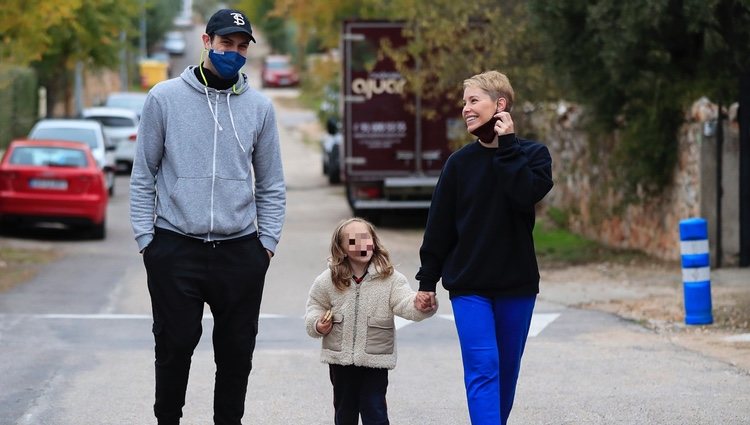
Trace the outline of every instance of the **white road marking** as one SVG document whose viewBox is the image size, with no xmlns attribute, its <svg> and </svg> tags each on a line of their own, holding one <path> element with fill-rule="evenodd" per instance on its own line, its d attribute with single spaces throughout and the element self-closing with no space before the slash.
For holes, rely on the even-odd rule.
<svg viewBox="0 0 750 425">
<path fill-rule="evenodd" d="M 67 320 L 152 320 L 151 314 L 37 314 L 30 316 L 38 319 Z M 534 337 L 539 335 L 543 329 L 560 316 L 560 313 L 534 313 L 532 317 L 531 325 L 529 333 L 529 337 Z M 394 317 L 394 324 L 397 330 L 416 322 L 398 317 Z M 260 319 L 281 319 L 289 317 L 284 315 L 276 314 L 260 313 Z M 750 334 L 744 334 L 733 337 L 727 338 L 727 340 L 736 341 L 745 341 L 750 340 Z M 446 314 L 436 316 L 446 320 L 455 321 L 454 316 Z M 205 314 L 202 319 L 212 320 L 214 318 L 209 314 Z"/>
<path fill-rule="evenodd" d="M 750 333 L 746 333 L 742 334 L 739 334 L 727 337 L 724 338 L 725 341 L 732 342 L 750 342 Z"/>
<path fill-rule="evenodd" d="M 539 335 L 544 328 L 561 315 L 558 313 L 536 313 L 532 314 L 532 318 L 528 337 L 535 337 Z M 437 316 L 448 320 L 455 321 L 454 316 L 452 315 L 439 315 Z"/>
<path fill-rule="evenodd" d="M 137 319 L 139 320 L 152 319 L 152 315 L 132 314 L 38 314 L 33 316 L 34 318 L 43 319 L 81 320 L 130 320 Z"/>
<path fill-rule="evenodd" d="M 396 316 L 394 316 L 394 321 L 395 327 L 397 330 L 402 328 L 415 322 Z"/>
<path fill-rule="evenodd" d="M 551 323 L 561 315 L 558 313 L 540 313 L 536 314 L 533 314 L 529 332 L 529 337 L 534 337 L 540 334 L 545 327 Z"/>
<path fill-rule="evenodd" d="M 148 314 L 38 314 L 31 317 L 42 319 L 48 319 L 93 320 L 152 320 L 152 315 Z M 269 319 L 284 318 L 288 316 L 276 314 L 268 314 L 260 313 L 260 319 Z M 213 320 L 213 316 L 209 314 L 204 314 L 203 319 Z"/>
</svg>

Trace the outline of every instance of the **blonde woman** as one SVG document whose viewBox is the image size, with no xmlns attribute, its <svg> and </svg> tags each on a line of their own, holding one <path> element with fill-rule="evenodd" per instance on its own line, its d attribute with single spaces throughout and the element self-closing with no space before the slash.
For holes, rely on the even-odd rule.
<svg viewBox="0 0 750 425">
<path fill-rule="evenodd" d="M 468 131 L 478 139 L 452 154 L 445 164 L 433 197 L 420 253 L 421 267 L 416 277 L 420 282 L 417 304 L 422 308 L 434 305 L 436 285 L 439 279 L 449 292 L 462 354 L 469 414 L 473 425 L 506 425 L 513 403 L 515 389 L 539 284 L 539 275 L 532 234 L 535 221 L 535 205 L 552 189 L 551 158 L 548 150 L 543 144 L 517 137 L 510 112 L 514 99 L 514 92 L 507 77 L 498 71 L 488 71 L 465 80 L 462 112 Z"/>
<path fill-rule="evenodd" d="M 389 370 L 396 366 L 396 357 L 394 315 L 415 321 L 420 321 L 433 315 L 437 308 L 431 306 L 420 310 L 415 305 L 416 292 L 410 287 L 405 276 L 394 269 L 387 250 L 382 245 L 372 224 L 362 219 L 354 218 L 341 222 L 333 233 L 328 268 L 315 279 L 308 297 L 305 319 L 307 333 L 314 338 L 322 338 L 321 362 L 329 364 L 329 372 L 334 394 L 334 424 L 339 425 L 357 425 L 361 415 L 362 425 L 379 425 L 388 424 L 386 397 Z"/>
</svg>

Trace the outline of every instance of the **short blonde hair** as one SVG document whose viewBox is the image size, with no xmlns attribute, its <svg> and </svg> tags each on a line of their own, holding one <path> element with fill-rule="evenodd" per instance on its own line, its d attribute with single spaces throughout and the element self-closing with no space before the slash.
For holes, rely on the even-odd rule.
<svg viewBox="0 0 750 425">
<path fill-rule="evenodd" d="M 481 89 L 485 92 L 495 101 L 501 97 L 506 99 L 507 106 L 506 110 L 511 112 L 514 101 L 514 91 L 508 78 L 506 75 L 494 70 L 490 70 L 473 76 L 463 81 L 464 89 L 470 87 L 476 87 Z"/>
</svg>

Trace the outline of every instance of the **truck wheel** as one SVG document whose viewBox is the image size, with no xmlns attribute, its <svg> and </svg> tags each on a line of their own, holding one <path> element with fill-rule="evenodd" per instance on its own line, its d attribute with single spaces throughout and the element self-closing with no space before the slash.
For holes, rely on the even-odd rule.
<svg viewBox="0 0 750 425">
<path fill-rule="evenodd" d="M 339 145 L 334 145 L 331 150 L 328 160 L 328 167 L 327 173 L 328 179 L 330 184 L 337 184 L 341 182 L 340 174 L 339 151 Z"/>
<path fill-rule="evenodd" d="M 382 212 L 378 210 L 366 209 L 356 209 L 354 206 L 354 198 L 351 187 L 348 183 L 346 189 L 347 201 L 353 216 L 363 218 L 371 222 L 376 225 L 379 225 L 381 221 Z"/>
<path fill-rule="evenodd" d="M 362 210 L 357 210 L 354 205 L 354 201 L 355 201 L 352 187 L 350 183 L 346 183 L 346 192 L 347 202 L 349 206 L 352 213 L 352 216 L 361 216 L 362 212 Z"/>
</svg>

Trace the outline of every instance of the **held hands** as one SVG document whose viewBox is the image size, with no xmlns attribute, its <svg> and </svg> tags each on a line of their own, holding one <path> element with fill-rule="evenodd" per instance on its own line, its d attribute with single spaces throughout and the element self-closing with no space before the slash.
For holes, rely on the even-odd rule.
<svg viewBox="0 0 750 425">
<path fill-rule="evenodd" d="M 435 292 L 418 291 L 415 297 L 414 304 L 416 309 L 424 313 L 427 313 L 437 309 L 437 301 L 435 296 Z"/>
<path fill-rule="evenodd" d="M 327 335 L 331 331 L 332 327 L 332 310 L 327 310 L 317 321 L 315 325 L 317 332 L 323 335 Z"/>
</svg>

